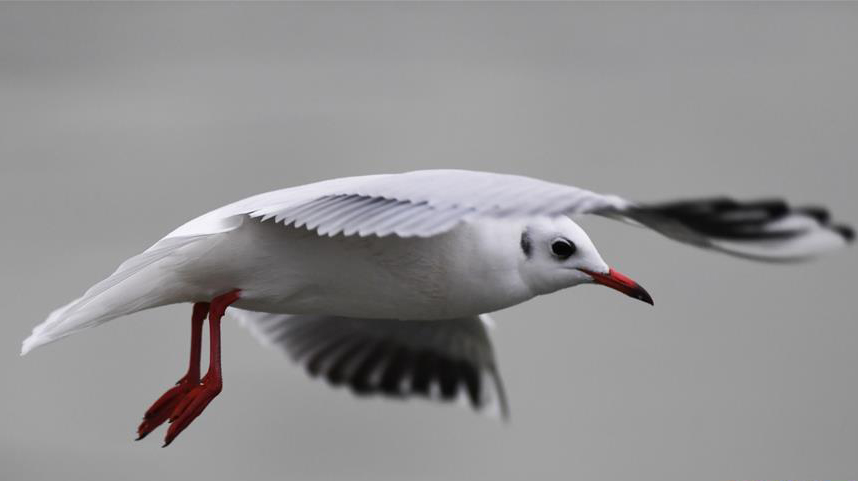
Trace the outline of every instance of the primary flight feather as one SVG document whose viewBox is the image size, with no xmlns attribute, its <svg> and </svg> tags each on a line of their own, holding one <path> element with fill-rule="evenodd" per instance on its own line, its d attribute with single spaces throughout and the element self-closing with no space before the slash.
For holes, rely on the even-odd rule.
<svg viewBox="0 0 858 481">
<path fill-rule="evenodd" d="M 151 406 L 138 430 L 141 438 L 166 421 L 172 422 L 164 444 L 169 444 L 221 390 L 220 353 L 220 319 L 228 310 L 266 343 L 281 348 L 310 372 L 358 393 L 468 400 L 476 408 L 506 413 L 506 401 L 485 326 L 489 313 L 556 290 L 584 283 L 599 283 L 651 304 L 653 300 L 640 285 L 606 265 L 586 233 L 570 217 L 590 213 L 649 228 L 678 241 L 747 258 L 769 261 L 797 261 L 850 243 L 855 235 L 850 228 L 832 223 L 825 209 L 815 207 L 793 208 L 779 200 L 737 202 L 725 197 L 640 205 L 621 198 L 521 176 L 457 170 L 427 170 L 407 173 L 340 178 L 261 194 L 221 207 L 182 225 L 142 253 L 124 262 L 111 276 L 90 288 L 78 299 L 52 312 L 23 343 L 21 354 L 87 328 L 144 309 L 181 302 L 193 303 L 191 357 L 187 374 Z M 200 378 L 200 340 L 204 318 L 209 317 L 211 350 L 208 373 Z"/>
</svg>

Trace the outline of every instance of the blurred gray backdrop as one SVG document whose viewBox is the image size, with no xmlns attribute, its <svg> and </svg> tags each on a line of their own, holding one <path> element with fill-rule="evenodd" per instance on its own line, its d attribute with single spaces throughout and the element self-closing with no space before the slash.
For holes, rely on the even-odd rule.
<svg viewBox="0 0 858 481">
<path fill-rule="evenodd" d="M 306 378 L 275 352 L 265 351 L 233 322 L 224 326 L 225 391 L 169 449 L 160 449 L 161 429 L 140 444 L 131 441 L 143 410 L 186 369 L 190 306 L 173 306 L 134 315 L 19 357 L 19 343 L 37 322 L 176 226 L 201 213 L 254 193 L 331 177 L 427 168 L 454 167 L 523 174 L 648 201 L 695 195 L 774 196 L 827 205 L 843 221 L 858 223 L 855 188 L 858 149 L 858 4 L 453 4 L 5 4 L 0 5 L 0 202 L 3 206 L 0 347 L 0 478 L 7 480 L 75 479 L 338 480 L 478 480 L 559 479 L 610 480 L 853 479 L 858 475 L 858 324 L 855 313 L 856 249 L 810 263 L 785 266 L 754 264 L 674 244 L 651 233 L 593 219 L 584 223 L 607 260 L 645 285 L 656 299 L 655 309 L 607 290 L 582 286 L 500 312 L 494 338 L 514 414 L 507 426 L 451 406 L 358 399 Z"/>
</svg>

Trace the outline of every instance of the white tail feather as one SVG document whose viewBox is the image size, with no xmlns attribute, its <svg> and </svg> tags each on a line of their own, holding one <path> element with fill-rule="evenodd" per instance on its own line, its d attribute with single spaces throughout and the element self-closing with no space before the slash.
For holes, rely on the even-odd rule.
<svg viewBox="0 0 858 481">
<path fill-rule="evenodd" d="M 126 261 L 109 277 L 91 287 L 83 296 L 52 312 L 45 321 L 35 327 L 29 337 L 23 341 L 21 355 L 25 355 L 34 348 L 56 341 L 62 338 L 127 314 L 158 306 L 181 301 L 182 293 L 174 283 L 165 282 L 172 270 L 164 264 L 169 262 L 168 258 L 179 249 L 192 243 L 204 236 L 165 239 L 146 251 Z"/>
<path fill-rule="evenodd" d="M 79 302 L 79 298 L 51 312 L 46 320 L 34 328 L 31 335 L 22 342 L 21 355 L 25 355 L 34 348 L 45 343 L 50 342 L 46 333 L 49 329 L 49 327 L 58 324 L 64 316 L 73 306 Z"/>
</svg>

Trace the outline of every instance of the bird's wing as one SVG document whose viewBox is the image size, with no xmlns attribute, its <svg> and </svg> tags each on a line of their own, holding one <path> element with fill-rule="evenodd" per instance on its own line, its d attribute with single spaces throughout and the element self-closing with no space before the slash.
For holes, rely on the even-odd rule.
<svg viewBox="0 0 858 481">
<path fill-rule="evenodd" d="M 333 386 L 347 385 L 357 395 L 381 395 L 401 399 L 418 396 L 446 401 L 467 400 L 475 410 L 506 417 L 508 411 L 504 392 L 485 325 L 489 321 L 487 316 L 435 321 L 412 321 L 262 313 L 231 308 L 226 312 L 250 330 L 261 343 L 282 351 L 299 364 L 313 377 L 323 377 Z"/>
<path fill-rule="evenodd" d="M 261 194 L 224 207 L 189 222 L 167 237 L 206 234 L 231 230 L 248 217 L 316 231 L 319 235 L 429 237 L 449 231 L 461 222 L 481 217 L 508 218 L 535 216 L 573 216 L 590 213 L 627 221 L 648 227 L 678 241 L 754 259 L 771 260 L 792 260 L 844 245 L 854 237 L 851 228 L 830 224 L 826 210 L 819 208 L 792 208 L 782 201 L 737 202 L 729 199 L 704 199 L 655 204 L 638 204 L 616 196 L 600 194 L 574 187 L 521 176 L 459 170 L 426 170 L 404 173 L 342 178 Z"/>
<path fill-rule="evenodd" d="M 626 201 L 615 197 L 600 195 L 582 189 L 520 176 L 459 170 L 426 170 L 405 173 L 342 178 L 261 194 L 224 207 L 196 219 L 174 231 L 170 236 L 195 235 L 227 231 L 235 227 L 234 216 L 247 216 L 317 231 L 321 235 L 336 235 L 430 237 L 448 231 L 463 221 L 482 216 L 501 217 L 519 217 L 537 215 L 553 216 L 588 212 L 599 208 L 622 207 Z"/>
<path fill-rule="evenodd" d="M 764 261 L 791 261 L 805 259 L 826 251 L 846 246 L 854 240 L 854 232 L 850 227 L 832 223 L 827 210 L 821 207 L 792 207 L 782 200 L 774 199 L 741 202 L 728 198 L 694 199 L 655 204 L 628 204 L 624 207 L 609 207 L 597 210 L 593 213 L 634 223 L 650 228 L 672 239 L 699 247 L 710 249 L 745 258 Z"/>
</svg>

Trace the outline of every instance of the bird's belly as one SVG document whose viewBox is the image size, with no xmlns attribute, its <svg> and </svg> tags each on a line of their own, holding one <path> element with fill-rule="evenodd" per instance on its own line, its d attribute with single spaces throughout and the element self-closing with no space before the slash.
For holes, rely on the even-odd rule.
<svg viewBox="0 0 858 481">
<path fill-rule="evenodd" d="M 265 287 L 242 289 L 242 297 L 235 306 L 245 309 L 266 312 L 298 314 L 324 314 L 349 317 L 420 319 L 441 319 L 459 317 L 493 311 L 503 306 L 482 302 L 462 302 L 445 295 L 429 293 L 416 286 L 414 290 L 407 289 L 408 285 L 377 282 L 345 286 L 338 283 L 344 279 L 330 280 L 326 282 L 305 284 L 296 289 L 290 288 L 277 291 L 273 291 Z"/>
<path fill-rule="evenodd" d="M 430 320 L 474 315 L 497 310 L 523 301 L 533 295 L 522 284 L 513 265 L 505 266 L 502 259 L 489 259 L 470 248 L 473 235 L 468 229 L 460 229 L 429 239 L 420 238 L 319 236 L 314 232 L 273 223 L 248 220 L 238 229 L 228 233 L 206 256 L 212 263 L 221 258 L 233 260 L 218 277 L 228 284 L 220 283 L 219 289 L 239 288 L 243 291 L 235 306 L 244 309 L 267 312 L 301 314 L 324 314 L 355 317 L 423 319 Z"/>
</svg>

